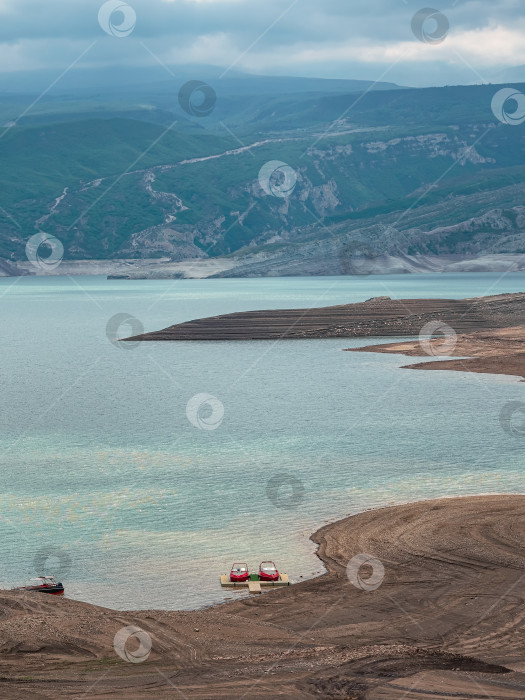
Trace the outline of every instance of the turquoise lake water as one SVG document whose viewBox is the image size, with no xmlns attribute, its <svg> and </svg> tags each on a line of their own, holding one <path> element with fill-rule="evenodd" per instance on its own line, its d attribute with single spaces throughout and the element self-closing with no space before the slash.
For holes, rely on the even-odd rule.
<svg viewBox="0 0 525 700">
<path fill-rule="evenodd" d="M 191 608 L 224 600 L 233 594 L 220 590 L 217 577 L 238 560 L 255 567 L 262 559 L 272 559 L 295 580 L 322 570 L 308 535 L 327 521 L 371 507 L 430 497 L 485 492 L 525 492 L 524 439 L 503 432 L 498 417 L 505 402 L 525 400 L 525 385 L 510 377 L 449 372 L 414 372 L 398 368 L 409 361 L 402 356 L 341 352 L 345 348 L 371 344 L 365 339 L 191 343 L 145 343 L 126 349 L 107 340 L 106 325 L 116 314 L 130 313 L 150 331 L 197 317 L 258 308 L 308 307 L 362 301 L 373 296 L 414 297 L 467 297 L 491 293 L 524 291 L 525 274 L 473 274 L 461 275 L 154 281 L 107 280 L 101 277 L 0 279 L 2 341 L 0 547 L 2 588 L 17 585 L 40 573 L 54 573 L 63 578 L 68 596 L 114 608 Z M 199 429 L 187 417 L 187 402 L 200 393 L 216 397 L 216 429 Z M 199 415 L 205 428 L 211 419 L 205 406 Z"/>
</svg>

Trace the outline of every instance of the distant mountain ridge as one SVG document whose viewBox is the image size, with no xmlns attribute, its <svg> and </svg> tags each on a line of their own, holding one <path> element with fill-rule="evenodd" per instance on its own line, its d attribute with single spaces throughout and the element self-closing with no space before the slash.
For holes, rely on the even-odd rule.
<svg viewBox="0 0 525 700">
<path fill-rule="evenodd" d="M 61 70 L 41 70 L 9 72 L 0 72 L 0 93 L 15 94 L 38 94 L 45 90 L 53 96 L 73 95 L 77 97 L 96 98 L 97 94 L 127 94 L 131 92 L 140 95 L 153 93 L 163 86 L 181 85 L 190 80 L 199 80 L 213 84 L 214 88 L 224 94 L 282 94 L 316 92 L 325 93 L 361 92 L 370 88 L 376 90 L 395 89 L 399 87 L 393 82 L 365 80 L 259 75 L 210 65 L 192 64 L 166 67 L 157 64 L 144 67 L 113 66 L 110 71 L 106 68 L 75 67 L 56 82 Z"/>
<path fill-rule="evenodd" d="M 50 96 L 28 120 L 8 129 L 0 141 L 0 151 L 7 173 L 0 216 L 0 257 L 23 262 L 26 240 L 41 229 L 63 241 L 66 259 L 168 258 L 174 261 L 235 255 L 238 274 L 319 274 L 332 269 L 352 273 L 354 255 L 381 256 L 522 254 L 525 250 L 525 221 L 523 212 L 525 127 L 502 125 L 491 111 L 491 100 L 500 86 L 378 90 L 356 93 L 332 91 L 262 94 L 218 96 L 215 110 L 204 120 L 183 112 L 174 93 L 162 90 L 152 99 L 146 95 L 99 97 L 87 101 Z M 285 162 L 294 172 L 294 190 L 285 198 L 264 192 L 259 177 L 265 162 Z M 6 96 L 0 102 L 0 117 L 6 118 L 21 105 Z"/>
</svg>

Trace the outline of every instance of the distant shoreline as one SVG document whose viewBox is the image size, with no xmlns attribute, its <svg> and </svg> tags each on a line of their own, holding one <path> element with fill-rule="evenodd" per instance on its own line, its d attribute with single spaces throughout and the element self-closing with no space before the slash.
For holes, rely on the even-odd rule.
<svg viewBox="0 0 525 700">
<path fill-rule="evenodd" d="M 274 258 L 273 254 L 262 251 L 256 253 L 213 258 L 205 257 L 173 261 L 168 258 L 96 260 L 64 260 L 53 269 L 36 267 L 26 260 L 14 261 L 0 261 L 0 275 L 7 276 L 29 275 L 34 276 L 56 276 L 65 275 L 78 276 L 103 275 L 113 279 L 164 279 L 251 278 L 321 276 L 342 276 L 355 277 L 400 274 L 423 274 L 525 271 L 525 256 L 521 254 L 451 255 L 381 255 L 371 258 L 354 258 L 352 266 L 342 265 L 340 258 L 318 260 L 301 257 L 290 259 L 285 265 L 280 256 Z"/>
</svg>

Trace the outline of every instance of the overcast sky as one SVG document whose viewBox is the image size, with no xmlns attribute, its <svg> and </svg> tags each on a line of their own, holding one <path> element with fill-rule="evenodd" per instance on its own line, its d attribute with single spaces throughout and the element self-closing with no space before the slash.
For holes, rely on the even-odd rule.
<svg viewBox="0 0 525 700">
<path fill-rule="evenodd" d="M 525 0 L 428 0 L 432 7 L 446 16 L 439 28 L 431 18 L 421 31 L 441 33 L 439 43 L 426 43 L 415 36 L 411 26 L 412 17 L 426 4 L 415 0 L 190 0 L 129 0 L 127 18 L 117 10 L 110 15 L 104 32 L 98 21 L 101 0 L 0 0 L 0 58 L 4 72 L 40 68 L 65 69 L 87 49 L 77 66 L 152 65 L 156 59 L 170 65 L 198 63 L 226 66 L 254 73 L 382 80 L 409 85 L 434 85 L 496 81 L 505 69 L 525 65 Z M 113 29 L 129 35 L 122 37 L 111 36 Z M 446 21 L 449 26 L 448 32 L 442 32 Z"/>
</svg>

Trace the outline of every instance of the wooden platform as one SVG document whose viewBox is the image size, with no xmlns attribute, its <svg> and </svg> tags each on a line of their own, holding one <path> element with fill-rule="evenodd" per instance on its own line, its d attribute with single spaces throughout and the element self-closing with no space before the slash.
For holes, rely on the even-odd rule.
<svg viewBox="0 0 525 700">
<path fill-rule="evenodd" d="M 224 574 L 220 576 L 220 586 L 228 588 L 248 588 L 251 593 L 261 593 L 261 587 L 274 587 L 287 586 L 291 585 L 287 574 L 281 574 L 279 580 L 275 581 L 254 581 L 250 580 L 242 582 L 231 582 L 228 575 Z"/>
</svg>

